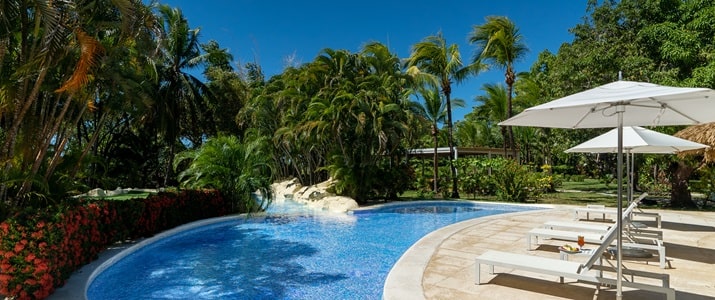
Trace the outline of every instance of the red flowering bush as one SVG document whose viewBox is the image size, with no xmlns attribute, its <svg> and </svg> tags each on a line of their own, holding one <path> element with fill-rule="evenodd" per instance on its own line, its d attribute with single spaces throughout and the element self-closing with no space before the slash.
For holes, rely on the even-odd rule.
<svg viewBox="0 0 715 300">
<path fill-rule="evenodd" d="M 61 205 L 41 210 L 29 210 L 18 213 L 0 223 L 0 297 L 5 296 L 18 299 L 42 299 L 51 294 L 56 287 L 61 286 L 71 274 L 85 264 L 97 258 L 98 254 L 111 244 L 129 239 L 153 235 L 159 232 L 191 221 L 233 213 L 218 191 L 182 191 L 178 193 L 164 193 L 150 196 L 144 199 L 118 200 L 109 200 L 73 199 Z"/>
</svg>

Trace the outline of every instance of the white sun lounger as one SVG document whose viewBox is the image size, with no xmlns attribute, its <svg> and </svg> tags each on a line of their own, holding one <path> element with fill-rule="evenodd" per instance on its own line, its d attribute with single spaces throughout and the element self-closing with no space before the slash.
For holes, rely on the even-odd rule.
<svg viewBox="0 0 715 300">
<path fill-rule="evenodd" d="M 489 251 L 475 258 L 476 266 L 476 284 L 481 284 L 481 264 L 488 265 L 490 274 L 494 274 L 494 267 L 497 266 L 543 274 L 558 276 L 562 284 L 564 277 L 595 284 L 598 288 L 601 284 L 616 285 L 616 279 L 602 277 L 602 273 L 593 270 L 605 271 L 604 269 L 594 265 L 596 261 L 600 261 L 604 252 L 616 238 L 616 225 L 607 232 L 598 248 L 593 251 L 585 263 L 570 262 L 562 260 L 531 255 L 518 254 L 498 251 Z M 623 269 L 623 274 L 631 275 L 631 280 L 622 280 L 622 286 L 658 292 L 665 294 L 668 300 L 675 300 L 675 290 L 669 287 L 669 275 L 656 273 Z M 661 285 L 654 285 L 635 282 L 635 276 L 660 279 Z"/>
<path fill-rule="evenodd" d="M 590 214 L 601 214 L 604 220 L 606 215 L 616 215 L 616 209 L 612 208 L 608 208 L 602 205 L 588 205 L 584 208 L 574 208 L 574 219 L 579 219 L 579 213 L 586 213 L 586 220 L 590 220 Z M 661 218 L 660 214 L 652 212 L 647 212 L 640 210 L 632 213 L 633 217 L 641 217 L 652 218 L 657 223 L 657 227 L 661 229 Z"/>
<path fill-rule="evenodd" d="M 605 269 L 595 266 L 590 269 L 582 263 L 538 256 L 520 254 L 489 250 L 475 259 L 476 265 L 476 277 L 475 281 L 477 285 L 481 284 L 481 264 L 489 265 L 489 274 L 495 274 L 494 267 L 498 266 L 507 268 L 527 271 L 535 273 L 557 276 L 559 277 L 559 282 L 562 283 L 564 278 L 569 278 L 597 285 L 597 287 L 602 284 L 614 286 L 618 284 L 615 279 L 602 277 L 597 271 L 602 271 Z M 631 277 L 631 281 L 624 279 L 622 282 L 622 286 L 651 291 L 665 294 L 668 300 L 675 300 L 675 290 L 669 286 L 669 275 L 665 274 L 627 269 L 623 269 L 622 273 Z M 634 281 L 636 276 L 645 278 L 656 279 L 661 281 L 660 285 L 653 285 Z"/>
<path fill-rule="evenodd" d="M 611 227 L 601 233 L 597 232 L 587 232 L 579 231 L 559 230 L 547 228 L 535 228 L 526 233 L 527 250 L 532 250 L 532 240 L 538 244 L 540 239 L 555 239 L 569 241 L 577 241 L 578 236 L 583 236 L 586 243 L 597 244 L 602 244 L 606 236 L 607 232 L 611 232 L 611 229 L 615 230 L 616 225 L 612 225 Z M 659 257 L 659 264 L 660 268 L 666 268 L 667 259 L 665 255 L 665 247 L 662 242 L 662 232 L 658 231 L 633 230 L 624 232 L 624 246 L 645 250 L 656 251 Z M 624 219 L 624 223 L 627 223 L 628 217 L 637 204 L 633 202 L 623 211 Z"/>
<path fill-rule="evenodd" d="M 602 223 L 603 224 L 566 221 L 548 221 L 544 223 L 543 227 L 549 229 L 573 230 L 574 231 L 597 232 L 605 232 L 616 224 L 612 224 Z"/>
<path fill-rule="evenodd" d="M 603 205 L 597 205 L 591 204 L 584 207 L 574 208 L 574 219 L 579 220 L 579 213 L 586 213 L 586 220 L 590 220 L 590 214 L 600 214 L 604 220 L 607 215 L 617 215 L 617 209 L 613 208 L 608 208 Z M 661 229 L 661 218 L 660 214 L 652 212 L 646 212 L 639 208 L 636 210 L 632 211 L 632 217 L 642 217 L 651 218 L 657 222 L 657 227 Z M 638 203 L 646 197 L 648 193 L 643 193 L 635 200 L 631 203 Z"/>
<path fill-rule="evenodd" d="M 584 240 L 586 243 L 597 244 L 602 244 L 604 241 L 604 235 L 599 233 L 589 232 L 581 232 L 558 230 L 543 228 L 534 228 L 528 232 L 526 237 L 527 247 L 528 251 L 532 249 L 532 238 L 538 245 L 538 239 L 555 239 L 576 242 L 579 235 L 584 236 Z M 623 247 L 628 247 L 647 250 L 656 251 L 659 257 L 659 265 L 662 269 L 666 268 L 667 260 L 665 253 L 665 247 L 663 244 L 662 239 L 652 238 L 641 238 L 625 235 L 624 239 L 629 240 L 622 243 Z"/>
<path fill-rule="evenodd" d="M 535 228 L 529 231 L 526 236 L 527 250 L 531 250 L 532 239 L 533 237 L 538 244 L 538 238 L 547 239 L 559 239 L 571 241 L 576 241 L 578 236 L 584 236 L 584 241 L 588 243 L 600 244 L 604 241 L 604 237 L 609 233 L 616 230 L 614 229 L 618 226 L 611 226 L 607 230 L 599 232 L 584 232 L 586 233 L 546 228 Z M 623 216 L 624 223 L 628 220 L 628 216 L 633 210 L 637 204 L 633 201 L 623 212 Z"/>
<path fill-rule="evenodd" d="M 554 230 L 562 230 L 582 232 L 589 232 L 600 233 L 605 232 L 613 226 L 617 224 L 609 223 L 593 223 L 570 221 L 548 221 L 543 224 L 543 228 Z M 625 230 L 629 236 L 631 236 L 635 238 L 663 240 L 663 235 L 662 231 L 644 229 L 638 226 L 634 226 L 631 222 L 627 222 L 624 226 Z"/>
</svg>

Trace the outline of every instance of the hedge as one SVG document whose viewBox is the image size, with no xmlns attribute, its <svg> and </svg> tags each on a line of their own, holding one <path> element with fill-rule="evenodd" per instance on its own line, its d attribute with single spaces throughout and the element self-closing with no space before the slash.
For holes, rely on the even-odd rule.
<svg viewBox="0 0 715 300">
<path fill-rule="evenodd" d="M 18 213 L 0 223 L 0 297 L 4 296 L 13 299 L 43 299 L 50 295 L 56 287 L 62 286 L 72 273 L 84 265 L 96 259 L 99 253 L 114 243 L 153 235 L 159 232 L 196 220 L 229 214 L 231 205 L 227 203 L 218 191 L 209 190 L 199 191 L 186 190 L 176 193 L 160 193 L 143 199 L 115 200 L 87 199 L 72 199 L 65 203 L 40 210 L 29 210 Z"/>
</svg>

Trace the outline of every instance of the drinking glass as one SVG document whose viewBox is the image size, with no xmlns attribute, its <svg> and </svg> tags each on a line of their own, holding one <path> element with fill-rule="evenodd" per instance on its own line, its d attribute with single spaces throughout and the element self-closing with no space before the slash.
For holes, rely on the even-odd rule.
<svg viewBox="0 0 715 300">
<path fill-rule="evenodd" d="M 578 244 L 580 248 L 584 246 L 585 242 L 584 240 L 584 236 L 580 235 L 579 234 L 577 241 Z"/>
</svg>

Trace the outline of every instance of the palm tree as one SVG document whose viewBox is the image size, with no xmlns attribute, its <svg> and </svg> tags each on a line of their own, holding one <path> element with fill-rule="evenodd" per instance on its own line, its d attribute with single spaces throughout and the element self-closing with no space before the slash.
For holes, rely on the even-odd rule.
<svg viewBox="0 0 715 300">
<path fill-rule="evenodd" d="M 168 147 L 168 152 L 165 159 L 164 185 L 167 185 L 170 175 L 172 162 L 176 146 L 186 127 L 190 127 L 197 120 L 201 121 L 205 118 L 202 113 L 205 107 L 202 101 L 210 95 L 207 86 L 200 80 L 187 71 L 205 63 L 211 54 L 202 55 L 198 39 L 199 29 L 190 29 L 188 22 L 180 10 L 166 5 L 160 5 L 158 9 L 166 37 L 160 41 L 162 56 L 157 68 L 159 76 L 157 100 L 154 106 L 154 122 Z"/>
<path fill-rule="evenodd" d="M 506 87 L 500 84 L 485 84 L 481 89 L 486 93 L 478 96 L 474 99 L 481 104 L 475 108 L 474 112 L 478 118 L 487 122 L 490 126 L 507 119 L 508 111 L 508 99 Z M 501 127 L 500 129 L 504 141 L 508 140 L 507 127 Z"/>
<path fill-rule="evenodd" d="M 528 50 L 522 40 L 522 36 L 515 24 L 506 17 L 500 16 L 490 16 L 485 23 L 474 27 L 469 39 L 470 43 L 477 44 L 478 49 L 477 54 L 474 59 L 475 62 L 482 61 L 490 62 L 490 65 L 505 69 L 505 82 L 508 88 L 507 101 L 507 113 L 506 118 L 510 118 L 513 116 L 512 105 L 512 99 L 513 85 L 516 79 L 516 74 L 513 67 L 514 62 L 522 57 Z M 516 158 L 516 149 L 514 141 L 514 135 L 511 126 L 507 126 L 508 140 L 505 144 L 505 155 L 507 147 L 511 147 L 513 157 Z"/>
<path fill-rule="evenodd" d="M 470 114 L 466 114 L 464 120 L 455 123 L 455 138 L 458 140 L 460 145 L 467 147 L 492 147 L 503 144 L 500 138 L 501 134 L 495 131 L 493 123 L 482 119 L 474 118 L 470 118 Z"/>
<path fill-rule="evenodd" d="M 466 66 L 462 63 L 461 55 L 457 44 L 448 45 L 440 32 L 439 34 L 427 37 L 422 41 L 413 46 L 410 56 L 407 60 L 407 73 L 415 77 L 416 80 L 429 83 L 440 89 L 445 97 L 447 113 L 448 142 L 450 150 L 449 160 L 452 177 L 452 198 L 458 198 L 459 196 L 457 185 L 456 169 L 453 163 L 454 150 L 451 93 L 451 85 L 453 82 L 458 83 L 464 80 L 467 76 L 478 73 L 483 67 L 479 61 L 473 63 Z"/>
<path fill-rule="evenodd" d="M 107 85 L 97 89 L 95 82 L 104 75 L 97 71 L 113 50 L 124 47 L 128 39 L 138 40 L 145 28 L 141 21 L 143 4 L 129 1 L 95 1 L 91 3 L 59 1 L 32 2 L 11 0 L 0 3 L 0 68 L 4 75 L 0 82 L 0 92 L 3 96 L 0 107 L 0 136 L 3 140 L 0 149 L 0 182 L 0 202 L 21 207 L 37 181 L 47 181 L 63 157 L 72 151 L 67 150 L 75 139 L 75 131 L 84 113 L 95 109 L 96 102 L 103 102 L 96 90 L 113 89 Z M 20 175 L 21 179 L 11 181 L 21 183 L 19 189 L 4 176 L 11 173 Z M 11 188 L 16 194 L 15 199 L 8 199 Z M 44 165 L 44 176 L 39 173 Z"/>
<path fill-rule="evenodd" d="M 438 124 L 445 121 L 446 117 L 446 102 L 443 102 L 437 89 L 428 89 L 423 87 L 418 90 L 419 94 L 425 102 L 418 102 L 417 109 L 419 115 L 430 123 L 432 137 L 434 142 L 433 165 L 433 191 L 438 191 L 438 152 L 437 154 L 439 129 Z"/>
<path fill-rule="evenodd" d="M 182 186 L 192 188 L 214 188 L 220 190 L 224 196 L 229 198 L 233 204 L 237 205 L 239 212 L 256 212 L 264 209 L 272 201 L 273 197 L 271 186 L 273 175 L 271 160 L 269 137 L 254 137 L 244 142 L 233 136 L 219 136 L 210 138 L 199 148 L 178 153 L 174 165 L 175 170 L 185 160 L 189 161 L 189 166 L 178 174 Z M 261 195 L 260 201 L 255 201 L 254 191 L 259 191 Z"/>
<path fill-rule="evenodd" d="M 474 111 L 478 117 L 493 123 L 497 123 L 504 120 L 507 114 L 507 100 L 508 102 L 507 90 L 505 86 L 501 84 L 495 84 L 487 83 L 483 85 L 482 90 L 485 94 L 475 97 L 475 99 L 480 105 L 476 107 Z"/>
</svg>

